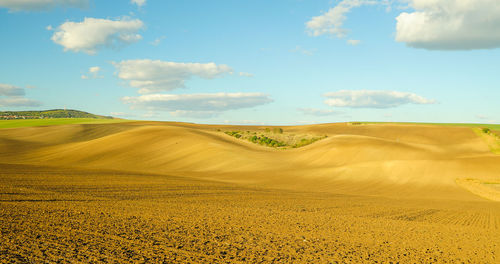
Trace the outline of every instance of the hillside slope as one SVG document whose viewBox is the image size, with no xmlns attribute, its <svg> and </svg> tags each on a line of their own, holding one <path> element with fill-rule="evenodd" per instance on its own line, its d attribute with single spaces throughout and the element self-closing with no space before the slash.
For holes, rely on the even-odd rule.
<svg viewBox="0 0 500 264">
<path fill-rule="evenodd" d="M 68 110 L 64 109 L 52 109 L 54 110 L 30 111 L 0 111 L 0 119 L 28 119 L 51 118 L 83 118 L 104 119 L 114 119 L 110 116 L 97 115 L 82 111 L 69 109 Z"/>
<path fill-rule="evenodd" d="M 329 124 L 310 126 L 286 127 L 286 131 L 327 135 L 327 138 L 302 148 L 283 150 L 264 147 L 226 135 L 218 130 L 243 130 L 249 127 L 229 126 L 214 126 L 177 123 L 147 122 L 132 122 L 128 123 L 93 125 L 74 125 L 17 129 L 5 129 L 0 131 L 0 156 L 3 162 L 102 169 L 108 169 L 167 174 L 204 178 L 237 183 L 256 184 L 269 187 L 352 194 L 359 194 L 395 197 L 415 197 L 472 200 L 482 199 L 456 184 L 457 179 L 477 179 L 481 181 L 497 181 L 500 174 L 500 157 L 490 152 L 487 145 L 469 128 L 409 125 L 374 124 L 358 126 L 343 124 Z"/>
</svg>

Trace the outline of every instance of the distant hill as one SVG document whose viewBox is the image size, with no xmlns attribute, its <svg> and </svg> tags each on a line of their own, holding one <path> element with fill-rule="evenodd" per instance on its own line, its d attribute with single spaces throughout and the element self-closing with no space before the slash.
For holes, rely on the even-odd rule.
<svg viewBox="0 0 500 264">
<path fill-rule="evenodd" d="M 74 110 L 68 109 L 70 110 L 60 109 L 52 109 L 54 110 L 36 111 L 0 111 L 0 119 L 33 119 L 56 118 L 82 118 L 105 119 L 114 119 L 110 116 L 97 115 L 82 111 Z"/>
</svg>

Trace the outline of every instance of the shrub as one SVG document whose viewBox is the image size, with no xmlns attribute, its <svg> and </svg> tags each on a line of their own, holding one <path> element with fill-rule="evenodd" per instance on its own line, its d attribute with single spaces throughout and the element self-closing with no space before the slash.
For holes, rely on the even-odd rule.
<svg viewBox="0 0 500 264">
<path fill-rule="evenodd" d="M 482 132 L 488 134 L 492 131 L 488 128 L 482 128 Z"/>
</svg>

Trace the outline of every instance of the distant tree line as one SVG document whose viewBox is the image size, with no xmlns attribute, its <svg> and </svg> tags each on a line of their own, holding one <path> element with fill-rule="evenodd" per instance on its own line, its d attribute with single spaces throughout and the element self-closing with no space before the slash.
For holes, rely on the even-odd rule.
<svg viewBox="0 0 500 264">
<path fill-rule="evenodd" d="M 55 110 L 37 111 L 6 111 L 0 112 L 0 119 L 33 119 L 54 118 L 83 118 L 106 119 L 114 119 L 110 116 L 106 116 L 96 115 L 86 112 L 75 110 L 53 109 Z"/>
</svg>

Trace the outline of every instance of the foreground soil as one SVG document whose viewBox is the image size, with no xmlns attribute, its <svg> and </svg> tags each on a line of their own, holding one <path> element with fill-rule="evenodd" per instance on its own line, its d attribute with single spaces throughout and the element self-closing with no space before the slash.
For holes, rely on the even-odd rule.
<svg viewBox="0 0 500 264">
<path fill-rule="evenodd" d="M 1 231 L 0 262 L 9 263 L 48 262 L 71 263 L 117 263 L 136 262 L 193 263 L 287 262 L 300 263 L 358 263 L 362 262 L 381 263 L 498 263 L 500 259 L 500 205 L 492 202 L 428 202 L 420 200 L 398 200 L 376 197 L 354 196 L 266 189 L 163 175 L 133 174 L 105 171 L 67 170 L 41 167 L 1 165 L 0 184 L 0 227 Z"/>
<path fill-rule="evenodd" d="M 0 263 L 329 263 L 500 263 L 500 203 L 484 198 L 479 191 L 472 192 L 457 183 L 498 181 L 500 160 L 470 128 L 451 128 L 377 125 L 369 126 L 326 125 L 283 128 L 296 133 L 327 134 L 327 138 L 302 148 L 282 151 L 241 141 L 217 131 L 218 127 L 183 124 L 134 123 L 7 129 L 0 131 Z"/>
</svg>

